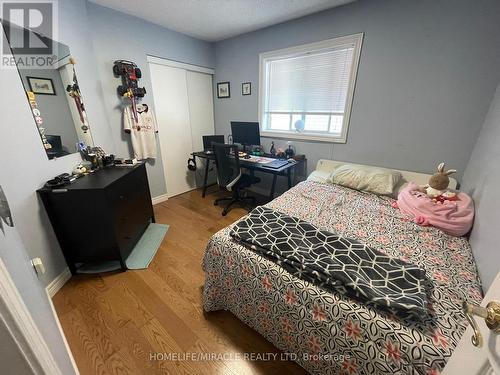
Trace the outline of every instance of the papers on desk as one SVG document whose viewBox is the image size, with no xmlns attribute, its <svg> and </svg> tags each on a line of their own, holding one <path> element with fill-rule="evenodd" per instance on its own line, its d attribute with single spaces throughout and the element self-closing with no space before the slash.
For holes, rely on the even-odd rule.
<svg viewBox="0 0 500 375">
<path fill-rule="evenodd" d="M 275 159 L 266 157 L 250 155 L 250 158 L 248 159 L 240 159 L 246 162 L 249 162 L 263 164 L 267 164 L 272 162 L 277 159 Z"/>
</svg>

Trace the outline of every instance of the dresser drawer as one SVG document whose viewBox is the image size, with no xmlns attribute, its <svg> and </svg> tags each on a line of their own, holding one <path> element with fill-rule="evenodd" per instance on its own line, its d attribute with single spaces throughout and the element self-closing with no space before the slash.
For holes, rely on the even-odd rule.
<svg viewBox="0 0 500 375">
<path fill-rule="evenodd" d="M 150 219 L 153 215 L 150 195 L 147 183 L 147 176 L 144 168 L 138 168 L 123 178 L 117 181 L 107 189 L 107 193 L 111 208 L 111 215 L 117 243 L 123 257 L 127 257 L 134 246 L 149 224 Z"/>
</svg>

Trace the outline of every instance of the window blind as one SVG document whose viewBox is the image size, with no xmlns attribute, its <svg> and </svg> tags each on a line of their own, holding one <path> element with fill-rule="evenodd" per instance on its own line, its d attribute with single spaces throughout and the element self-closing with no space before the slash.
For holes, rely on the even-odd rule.
<svg viewBox="0 0 500 375">
<path fill-rule="evenodd" d="M 271 137 L 282 137 L 298 139 L 346 143 L 358 66 L 359 62 L 363 35 L 360 33 L 262 53 L 260 55 L 259 115 L 261 126 L 261 134 Z"/>
<path fill-rule="evenodd" d="M 354 46 L 351 45 L 324 51 L 312 52 L 297 56 L 272 60 L 267 61 L 268 86 L 266 90 L 267 98 L 266 112 L 305 113 L 334 113 L 343 114 L 346 107 L 346 102 L 354 56 Z"/>
</svg>

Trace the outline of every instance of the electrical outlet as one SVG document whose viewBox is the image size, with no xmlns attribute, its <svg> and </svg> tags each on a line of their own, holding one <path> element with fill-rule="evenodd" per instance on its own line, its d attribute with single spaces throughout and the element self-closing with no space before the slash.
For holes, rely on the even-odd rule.
<svg viewBox="0 0 500 375">
<path fill-rule="evenodd" d="M 45 268 L 41 259 L 42 258 L 32 258 L 31 262 L 38 276 L 43 275 L 45 272 Z"/>
</svg>

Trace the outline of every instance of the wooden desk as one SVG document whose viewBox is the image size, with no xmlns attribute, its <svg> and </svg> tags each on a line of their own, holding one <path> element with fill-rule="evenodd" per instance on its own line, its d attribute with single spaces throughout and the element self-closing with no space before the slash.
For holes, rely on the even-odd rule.
<svg viewBox="0 0 500 375">
<path fill-rule="evenodd" d="M 240 158 L 240 167 L 249 170 L 251 175 L 253 175 L 255 171 L 267 173 L 273 175 L 273 179 L 270 192 L 269 198 L 273 200 L 274 196 L 276 183 L 278 176 L 287 176 L 288 188 L 292 187 L 291 171 L 296 169 L 297 166 L 302 165 L 306 163 L 306 159 L 301 160 L 289 163 L 280 168 L 270 168 L 263 164 L 248 161 L 244 158 Z M 206 159 L 205 169 L 202 188 L 202 197 L 205 197 L 206 193 L 206 189 L 215 184 L 207 185 L 207 181 L 209 172 L 210 162 L 215 160 L 214 154 L 208 154 L 203 151 L 191 153 L 194 158 Z M 268 155 L 263 155 L 266 157 L 271 157 Z"/>
</svg>

